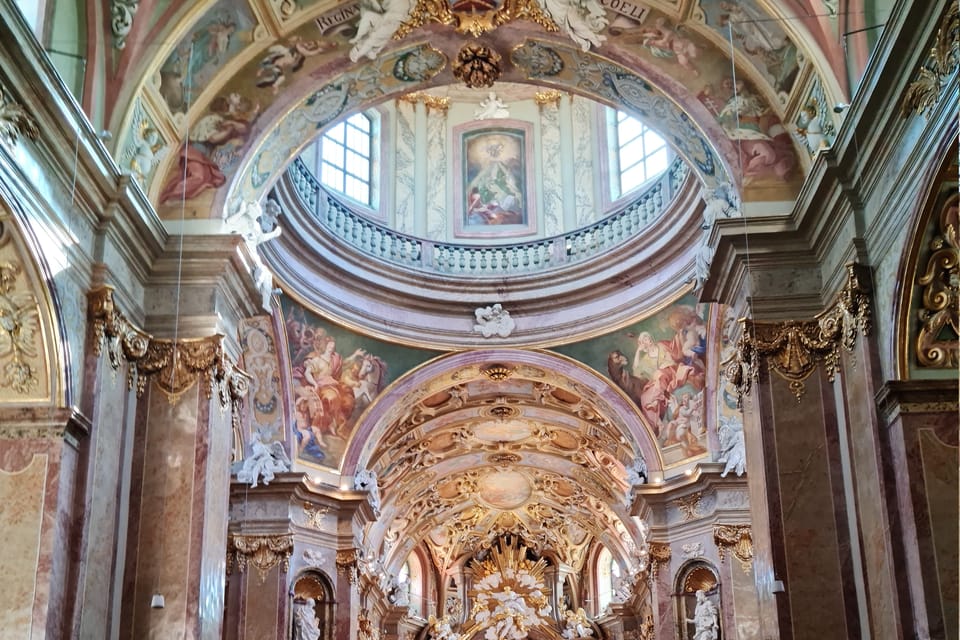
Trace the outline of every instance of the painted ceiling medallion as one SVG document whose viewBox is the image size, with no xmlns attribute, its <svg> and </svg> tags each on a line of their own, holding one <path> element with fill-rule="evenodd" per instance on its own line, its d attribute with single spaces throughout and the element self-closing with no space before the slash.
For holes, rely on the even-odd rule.
<svg viewBox="0 0 960 640">
<path fill-rule="evenodd" d="M 501 56 L 488 46 L 477 44 L 469 44 L 461 48 L 452 66 L 453 75 L 460 80 L 470 88 L 484 88 L 491 87 L 501 76 Z"/>
<path fill-rule="evenodd" d="M 515 471 L 498 471 L 486 475 L 478 482 L 478 494 L 484 502 L 494 508 L 508 510 L 523 506 L 532 494 L 533 489 L 528 479 L 522 473 Z"/>
<path fill-rule="evenodd" d="M 506 420 L 518 417 L 521 413 L 520 409 L 515 407 L 503 404 L 498 404 L 481 412 L 482 414 L 491 416 L 499 420 Z"/>
</svg>

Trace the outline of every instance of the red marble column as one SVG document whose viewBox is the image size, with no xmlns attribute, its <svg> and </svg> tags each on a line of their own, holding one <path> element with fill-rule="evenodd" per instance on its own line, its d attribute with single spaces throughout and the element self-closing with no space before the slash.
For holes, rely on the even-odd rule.
<svg viewBox="0 0 960 640">
<path fill-rule="evenodd" d="M 223 407 L 218 397 L 208 398 L 202 378 L 174 399 L 150 382 L 139 404 L 133 452 L 133 471 L 121 637 L 220 638 L 225 584 L 226 535 L 232 437 L 231 410 Z M 161 594 L 166 601 L 163 609 L 150 607 L 153 594 Z"/>
<path fill-rule="evenodd" d="M 897 592 L 903 604 L 903 638 L 957 638 L 960 593 L 957 576 L 960 514 L 957 501 L 959 478 L 958 463 L 958 389 L 956 380 L 928 381 L 889 382 L 879 391 L 878 398 L 886 438 L 884 474 L 894 486 L 896 512 L 890 532 L 897 576 Z"/>
<path fill-rule="evenodd" d="M 762 637 L 796 638 L 855 637 L 862 633 L 847 512 L 853 507 L 846 492 L 834 387 L 820 366 L 804 381 L 800 400 L 794 387 L 780 375 L 767 371 L 765 361 L 760 368 L 760 379 L 744 408 L 749 480 L 754 531 L 756 580 L 760 601 Z M 785 591 L 774 596 L 774 580 L 783 580 Z"/>
</svg>

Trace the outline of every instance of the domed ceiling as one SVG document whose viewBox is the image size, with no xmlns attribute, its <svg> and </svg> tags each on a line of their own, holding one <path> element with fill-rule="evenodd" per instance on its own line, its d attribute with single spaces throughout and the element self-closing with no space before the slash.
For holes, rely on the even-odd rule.
<svg viewBox="0 0 960 640">
<path fill-rule="evenodd" d="M 600 541 L 632 572 L 645 565 L 645 525 L 630 516 L 629 493 L 643 465 L 649 482 L 668 480 L 717 454 L 716 423 L 736 417 L 716 378 L 722 318 L 689 296 L 711 209 L 703 204 L 721 192 L 739 213 L 789 207 L 816 152 L 830 142 L 838 117 L 829 107 L 848 94 L 839 34 L 853 26 L 830 0 L 511 1 L 470 4 L 388 0 L 377 13 L 366 4 L 303 0 L 183 2 L 141 2 L 129 29 L 118 35 L 104 87 L 106 121 L 118 134 L 114 151 L 168 223 L 198 221 L 187 229 L 230 231 L 221 220 L 286 188 L 285 168 L 324 128 L 353 113 L 418 93 L 465 101 L 466 88 L 520 85 L 587 98 L 629 112 L 659 132 L 691 170 L 672 209 L 645 227 L 644 236 L 605 246 L 595 259 L 578 261 L 569 244 L 544 253 L 557 259 L 538 270 L 504 272 L 453 274 L 449 265 L 396 264 L 329 235 L 307 215 L 280 216 L 281 236 L 259 245 L 259 253 L 285 291 L 275 316 L 249 319 L 243 331 L 244 366 L 253 376 L 248 426 L 265 440 L 290 442 L 297 468 L 334 485 L 370 471 L 377 476 L 380 517 L 359 535 L 395 568 L 415 544 L 423 543 L 440 569 L 506 531 L 576 567 L 590 542 Z M 358 225 L 358 236 L 370 237 L 371 227 Z"/>
</svg>

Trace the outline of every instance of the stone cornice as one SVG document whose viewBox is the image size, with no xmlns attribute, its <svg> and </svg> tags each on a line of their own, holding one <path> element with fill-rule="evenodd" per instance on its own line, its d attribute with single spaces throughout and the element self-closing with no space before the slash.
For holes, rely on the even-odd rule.
<svg viewBox="0 0 960 640">
<path fill-rule="evenodd" d="M 916 42 L 928 42 L 939 25 L 943 2 L 898 3 L 887 24 L 831 149 L 818 153 L 791 214 L 777 217 L 719 220 L 710 241 L 716 247 L 710 273 L 701 298 L 706 301 L 734 302 L 745 296 L 753 296 L 754 314 L 766 318 L 777 318 L 787 296 L 795 313 L 824 307 L 833 289 L 832 284 L 843 277 L 843 263 L 853 259 L 868 260 L 854 240 L 863 233 L 853 215 L 868 202 L 887 203 L 887 194 L 917 188 L 917 181 L 900 179 L 903 172 L 915 172 L 929 160 L 931 142 L 943 140 L 945 123 L 956 119 L 957 91 L 946 90 L 936 113 L 918 127 L 923 130 L 919 139 L 908 131 L 913 124 L 904 118 L 898 105 L 927 50 Z M 762 282 L 764 269 L 775 275 L 792 264 L 799 269 L 810 269 L 811 279 L 803 292 L 764 290 L 756 281 Z M 912 151 L 906 163 L 900 150 L 906 143 Z M 874 225 L 889 224 L 889 217 L 875 216 Z"/>
<path fill-rule="evenodd" d="M 799 402 L 804 391 L 804 382 L 820 365 L 824 366 L 827 380 L 832 381 L 840 365 L 840 349 L 852 351 L 858 335 L 869 335 L 871 328 L 871 304 L 868 296 L 870 279 L 866 269 L 856 264 L 847 264 L 847 284 L 837 295 L 834 303 L 825 311 L 812 320 L 773 323 L 741 319 L 742 328 L 733 356 L 722 364 L 724 376 L 737 388 L 738 404 L 749 393 L 754 381 L 758 380 L 762 364 L 788 381 Z"/>
<path fill-rule="evenodd" d="M 889 381 L 876 393 L 876 400 L 880 414 L 886 423 L 890 423 L 896 415 L 903 413 L 956 413 L 960 404 L 958 400 L 958 380 L 930 380 Z"/>
</svg>

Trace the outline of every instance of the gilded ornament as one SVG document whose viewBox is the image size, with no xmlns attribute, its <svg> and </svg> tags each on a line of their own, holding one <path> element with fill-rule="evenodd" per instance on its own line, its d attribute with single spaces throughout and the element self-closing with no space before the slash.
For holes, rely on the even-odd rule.
<svg viewBox="0 0 960 640">
<path fill-rule="evenodd" d="M 322 519 L 323 521 L 323 516 L 330 512 L 330 507 L 325 506 L 317 507 L 308 503 L 304 503 L 303 509 L 305 517 L 305 526 L 318 530 L 323 528 Z"/>
<path fill-rule="evenodd" d="M 537 105 L 541 107 L 548 105 L 558 106 L 562 95 L 561 91 L 553 90 L 543 90 L 535 93 L 534 100 Z"/>
<path fill-rule="evenodd" d="M 39 130 L 33 117 L 27 113 L 23 106 L 13 100 L 4 87 L 0 84 L 0 142 L 12 147 L 16 144 L 21 135 L 33 140 L 39 136 Z"/>
<path fill-rule="evenodd" d="M 468 44 L 461 48 L 452 66 L 453 75 L 470 88 L 480 88 L 491 87 L 499 78 L 501 74 L 501 56 L 494 50 L 484 45 L 476 44 Z"/>
<path fill-rule="evenodd" d="M 758 380 L 761 360 L 772 370 L 788 381 L 791 389 L 799 402 L 804 392 L 804 381 L 823 363 L 827 381 L 833 381 L 840 364 L 840 348 L 852 353 L 858 334 L 869 335 L 871 328 L 869 291 L 866 286 L 867 278 L 861 277 L 863 268 L 853 263 L 847 265 L 847 281 L 829 308 L 811 321 L 788 321 L 779 323 L 759 322 L 741 318 L 741 331 L 733 355 L 722 364 L 724 376 L 737 389 L 738 405 L 742 405 L 742 397 L 749 393 L 753 381 Z"/>
<path fill-rule="evenodd" d="M 920 365 L 926 367 L 956 369 L 960 363 L 958 352 L 960 348 L 960 245 L 958 241 L 958 198 L 955 194 L 943 205 L 939 218 L 939 234 L 934 237 L 930 245 L 931 252 L 925 270 L 917 279 L 917 285 L 923 287 L 918 318 L 920 324 L 916 344 L 917 358 Z"/>
<path fill-rule="evenodd" d="M 293 537 L 290 533 L 275 535 L 243 535 L 235 534 L 230 536 L 227 560 L 227 574 L 231 572 L 234 560 L 240 573 L 245 572 L 248 562 L 257 569 L 261 585 L 265 580 L 267 574 L 280 564 L 282 572 L 287 572 L 289 568 L 289 559 L 293 549 Z"/>
<path fill-rule="evenodd" d="M 481 368 L 481 373 L 494 382 L 500 382 L 506 379 L 512 375 L 514 371 L 511 367 L 501 364 L 492 364 L 485 367 Z"/>
<path fill-rule="evenodd" d="M 671 548 L 668 543 L 656 542 L 650 542 L 648 546 L 648 560 L 651 576 L 656 577 L 660 566 L 670 562 L 672 555 Z"/>
<path fill-rule="evenodd" d="M 724 559 L 725 551 L 729 549 L 740 563 L 743 570 L 748 575 L 751 571 L 753 556 L 753 549 L 750 525 L 714 525 L 714 539 L 721 561 Z"/>
<path fill-rule="evenodd" d="M 703 517 L 699 510 L 702 498 L 702 493 L 698 492 L 688 496 L 684 496 L 679 498 L 674 501 L 675 506 L 679 509 L 683 517 L 684 521 L 691 521 Z"/>
<path fill-rule="evenodd" d="M 347 573 L 350 584 L 356 584 L 358 577 L 358 563 L 360 556 L 359 550 L 355 548 L 338 550 L 336 555 L 335 562 L 339 571 Z"/>
<path fill-rule="evenodd" d="M 957 2 L 951 1 L 937 34 L 936 40 L 930 51 L 927 59 L 919 71 L 915 79 L 907 88 L 903 105 L 904 114 L 916 113 L 924 116 L 940 101 L 941 95 L 960 62 L 960 10 Z"/>
<path fill-rule="evenodd" d="M 450 103 L 450 97 L 435 96 L 424 92 L 413 92 L 400 97 L 401 101 L 413 104 L 421 102 L 425 105 L 428 110 L 437 110 L 445 113 L 449 109 Z"/>
<path fill-rule="evenodd" d="M 135 327 L 115 306 L 112 287 L 102 286 L 88 292 L 88 312 L 93 338 L 93 350 L 98 357 L 106 344 L 109 361 L 114 371 L 119 368 L 121 354 L 128 364 L 128 387 L 132 388 L 136 384 L 137 396 L 142 395 L 148 379 L 152 376 L 159 388 L 173 404 L 200 379 L 204 382 L 206 397 L 210 400 L 216 392 L 221 409 L 232 408 L 232 427 L 239 428 L 243 399 L 249 390 L 250 376 L 238 368 L 228 356 L 223 346 L 223 335 L 216 335 L 204 338 L 171 340 L 157 339 Z"/>
<path fill-rule="evenodd" d="M 9 387 L 19 394 L 27 394 L 39 385 L 36 369 L 26 360 L 38 358 L 37 342 L 40 331 L 38 302 L 32 293 L 15 291 L 16 281 L 22 271 L 21 263 L 11 260 L 0 262 L 0 358 L 9 359 L 0 371 L 0 387 Z M 0 238 L 6 243 L 5 227 L 0 226 Z"/>
<path fill-rule="evenodd" d="M 415 29 L 427 24 L 435 23 L 447 26 L 453 26 L 458 33 L 478 37 L 502 25 L 519 20 L 524 20 L 536 23 L 547 31 L 555 32 L 559 29 L 550 17 L 535 0 L 505 0 L 500 7 L 484 11 L 454 11 L 446 0 L 418 0 L 408 18 L 397 31 L 394 37 L 400 39 L 408 35 Z"/>
</svg>

